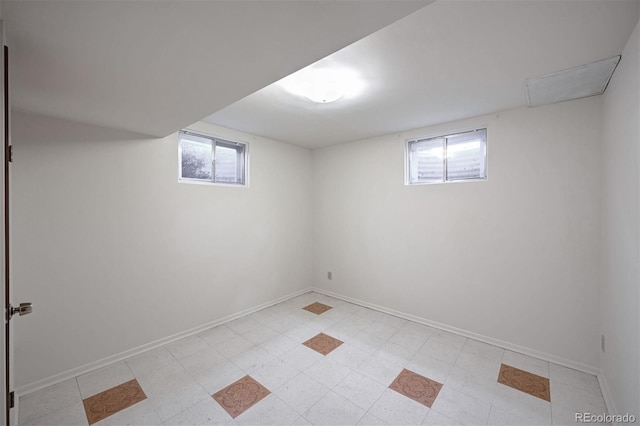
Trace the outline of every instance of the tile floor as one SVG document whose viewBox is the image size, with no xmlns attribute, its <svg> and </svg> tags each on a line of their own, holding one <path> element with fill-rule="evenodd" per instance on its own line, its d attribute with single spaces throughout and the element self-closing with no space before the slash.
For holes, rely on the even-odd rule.
<svg viewBox="0 0 640 426">
<path fill-rule="evenodd" d="M 20 398 L 19 422 L 25 425 L 202 425 L 208 424 L 333 425 L 548 425 L 573 424 L 575 412 L 605 413 L 605 406 L 596 377 L 574 370 L 315 293 L 308 293 L 228 323 L 153 350 L 97 371 L 80 376 Z"/>
</svg>

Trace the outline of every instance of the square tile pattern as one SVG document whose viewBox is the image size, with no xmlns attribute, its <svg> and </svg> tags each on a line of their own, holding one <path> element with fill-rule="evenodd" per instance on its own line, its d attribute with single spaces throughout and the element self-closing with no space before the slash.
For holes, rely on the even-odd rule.
<svg viewBox="0 0 640 426">
<path fill-rule="evenodd" d="M 550 401 L 550 386 L 549 379 L 537 375 L 502 363 L 501 366 L 498 377 L 498 382 L 546 401 Z"/>
<path fill-rule="evenodd" d="M 404 425 L 552 425 L 575 424 L 575 412 L 606 413 L 606 407 L 595 376 L 399 318 L 380 312 L 311 292 L 104 368 L 20 397 L 18 421 L 22 425 L 100 425 L 119 424 L 142 425 L 219 424 Z M 302 313 L 301 308 L 314 313 L 318 318 Z M 331 315 L 320 315 L 331 308 Z"/>
<path fill-rule="evenodd" d="M 83 404 L 89 425 L 96 423 L 114 414 L 132 406 L 137 403 L 146 399 L 146 395 L 135 378 L 127 382 L 104 391 L 83 400 Z"/>
<path fill-rule="evenodd" d="M 331 309 L 332 309 L 332 307 L 321 303 L 319 302 L 315 302 L 307 306 L 303 307 L 303 309 L 308 311 L 317 315 L 319 315 Z"/>
<path fill-rule="evenodd" d="M 214 394 L 213 397 L 225 410 L 234 419 L 270 394 L 271 392 L 251 377 L 247 375 Z"/>
<path fill-rule="evenodd" d="M 343 342 L 331 336 L 327 335 L 323 333 L 319 333 L 319 334 L 304 342 L 303 344 L 308 347 L 325 356 L 337 348 L 345 342 Z"/>
<path fill-rule="evenodd" d="M 443 385 L 442 384 L 406 369 L 403 369 L 402 371 L 391 384 L 389 388 L 430 408 L 431 408 L 439 392 Z"/>
</svg>

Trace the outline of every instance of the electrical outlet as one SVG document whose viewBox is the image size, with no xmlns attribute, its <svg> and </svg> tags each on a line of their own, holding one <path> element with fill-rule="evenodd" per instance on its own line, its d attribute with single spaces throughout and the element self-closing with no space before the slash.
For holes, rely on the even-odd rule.
<svg viewBox="0 0 640 426">
<path fill-rule="evenodd" d="M 603 333 L 601 336 L 601 349 L 604 354 L 605 352 L 605 337 Z"/>
<path fill-rule="evenodd" d="M 332 272 L 328 272 L 327 275 L 328 280 L 332 280 Z"/>
</svg>

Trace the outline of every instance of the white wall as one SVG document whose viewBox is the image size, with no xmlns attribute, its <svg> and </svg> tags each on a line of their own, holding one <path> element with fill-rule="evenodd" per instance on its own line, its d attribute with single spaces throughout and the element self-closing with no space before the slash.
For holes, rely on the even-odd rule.
<svg viewBox="0 0 640 426">
<path fill-rule="evenodd" d="M 640 417 L 640 260 L 640 64 L 640 33 L 637 25 L 622 55 L 622 59 L 603 98 L 603 117 L 602 230 L 602 331 L 606 339 L 606 350 L 601 359 L 603 375 L 613 399 L 614 410 L 621 414 L 630 413 Z"/>
<path fill-rule="evenodd" d="M 194 127 L 217 136 L 245 141 L 250 144 L 251 187 L 245 188 L 177 183 L 177 135 L 161 139 L 144 139 L 119 131 L 31 115 L 16 113 L 13 117 L 14 162 L 13 167 L 14 272 L 15 300 L 34 302 L 34 313 L 16 323 L 16 387 L 22 386 L 279 298 L 309 286 L 311 273 L 311 155 L 308 149 L 238 133 L 202 123 Z"/>
<path fill-rule="evenodd" d="M 380 138 L 371 139 L 314 151 L 314 285 L 326 290 L 523 347 L 587 368 L 597 366 L 599 337 L 598 298 L 599 269 L 601 97 L 597 97 L 543 107 L 518 109 Z M 404 186 L 404 139 L 472 128 L 479 125 L 488 125 L 489 180 L 485 182 Z M 327 280 L 327 271 L 333 272 L 333 280 Z"/>
<path fill-rule="evenodd" d="M 638 325 L 640 154 L 638 63 L 638 31 L 637 27 L 605 96 L 537 108 L 524 108 L 313 151 L 201 123 L 194 127 L 214 135 L 250 142 L 251 183 L 249 188 L 177 184 L 177 136 L 153 140 L 120 131 L 21 113 L 13 114 L 13 209 L 15 301 L 33 300 L 37 311 L 16 323 L 16 387 L 21 387 L 97 360 L 252 307 L 305 288 L 313 277 L 314 286 L 526 348 L 587 368 L 598 368 L 600 331 L 607 336 L 607 351 L 600 361 L 618 412 L 638 412 Z M 487 182 L 406 187 L 403 180 L 404 139 L 465 129 L 486 124 L 489 130 L 489 178 Z"/>
</svg>

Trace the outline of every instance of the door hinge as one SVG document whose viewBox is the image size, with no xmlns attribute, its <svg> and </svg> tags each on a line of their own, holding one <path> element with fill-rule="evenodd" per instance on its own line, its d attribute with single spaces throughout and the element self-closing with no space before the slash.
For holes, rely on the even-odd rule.
<svg viewBox="0 0 640 426">
<path fill-rule="evenodd" d="M 13 160 L 13 152 L 12 145 L 9 145 L 7 154 L 8 162 L 12 162 Z"/>
<path fill-rule="evenodd" d="M 13 391 L 8 394 L 8 407 L 10 408 L 14 408 L 15 406 L 15 392 Z"/>
</svg>

